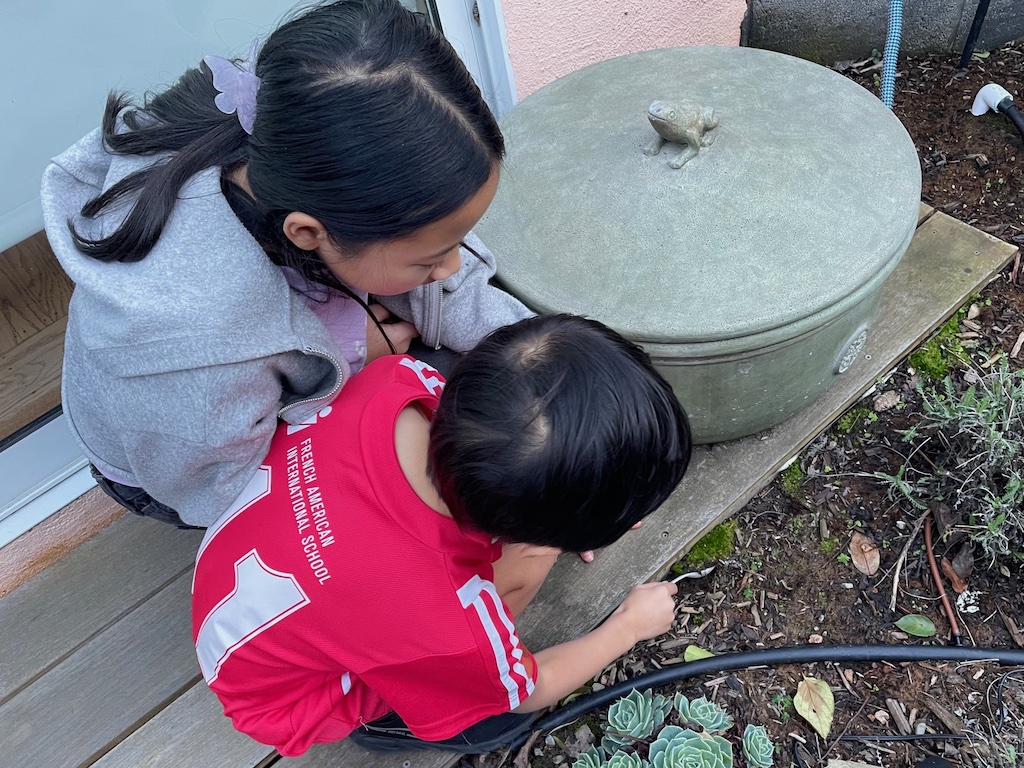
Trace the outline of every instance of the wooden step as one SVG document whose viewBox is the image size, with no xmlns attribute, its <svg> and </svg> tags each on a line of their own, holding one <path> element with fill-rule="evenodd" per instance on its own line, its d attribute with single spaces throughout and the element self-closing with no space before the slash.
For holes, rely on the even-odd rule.
<svg viewBox="0 0 1024 768">
<path fill-rule="evenodd" d="M 458 758 L 440 753 L 368 754 L 344 742 L 315 747 L 301 758 L 287 759 L 233 731 L 218 704 L 200 680 L 189 640 L 186 574 L 197 537 L 166 528 L 147 544 L 138 538 L 139 526 L 160 525 L 132 518 L 120 521 L 90 543 L 98 553 L 87 557 L 76 552 L 0 602 L 0 626 L 5 627 L 0 652 L 5 661 L 27 659 L 16 672 L 0 678 L 0 716 L 5 732 L 0 768 L 29 765 L 171 768 L 253 768 L 271 765 L 290 768 L 445 768 Z M 907 254 L 884 287 L 880 310 L 860 359 L 821 399 L 780 426 L 743 440 L 697 448 L 691 468 L 680 487 L 640 530 L 630 533 L 587 566 L 574 556 L 561 557 L 544 588 L 517 625 L 527 647 L 540 648 L 574 637 L 602 621 L 633 585 L 658 577 L 708 529 L 738 511 L 781 467 L 955 311 L 1009 261 L 1017 249 L 944 215 L 923 207 L 921 224 Z M 60 612 L 75 610 L 66 637 L 58 627 Z M 150 583 L 134 585 L 151 566 Z M 36 751 L 41 740 L 47 758 L 41 763 Z M 68 715 L 71 706 L 96 712 Z"/>
<path fill-rule="evenodd" d="M 0 253 L 0 439 L 7 437 L 60 404 L 60 383 L 64 336 L 72 283 L 64 273 L 52 252 L 43 233 L 40 233 Z"/>
</svg>

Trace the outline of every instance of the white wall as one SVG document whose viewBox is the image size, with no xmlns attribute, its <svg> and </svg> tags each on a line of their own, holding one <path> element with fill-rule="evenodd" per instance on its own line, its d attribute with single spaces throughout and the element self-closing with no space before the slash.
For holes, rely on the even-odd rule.
<svg viewBox="0 0 1024 768">
<path fill-rule="evenodd" d="M 253 37 L 265 36 L 295 4 L 294 0 L 34 0 L 20 3 L 6 2 L 0 16 L 0 143 L 0 251 L 43 229 L 38 197 L 39 178 L 48 160 L 98 125 L 108 89 L 128 90 L 140 96 L 144 90 L 172 83 L 187 67 L 196 65 L 203 55 L 244 56 Z"/>
</svg>

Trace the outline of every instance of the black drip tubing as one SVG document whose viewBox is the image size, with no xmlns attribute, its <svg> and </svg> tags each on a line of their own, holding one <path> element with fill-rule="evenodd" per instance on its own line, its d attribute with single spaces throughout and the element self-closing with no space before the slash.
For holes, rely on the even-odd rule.
<svg viewBox="0 0 1024 768">
<path fill-rule="evenodd" d="M 966 69 L 973 54 L 975 45 L 978 38 L 988 10 L 990 0 L 980 0 L 975 13 L 971 27 L 966 40 L 958 66 L 958 69 Z"/>
<path fill-rule="evenodd" d="M 1017 106 L 1011 102 L 1005 106 L 1000 105 L 1000 111 L 1009 119 L 1022 135 L 1024 135 L 1024 115 Z M 1010 100 L 1005 98 L 1004 102 Z"/>
<path fill-rule="evenodd" d="M 720 655 L 668 667 L 630 679 L 596 692 L 581 696 L 563 707 L 539 719 L 531 730 L 546 732 L 577 719 L 583 715 L 628 694 L 633 689 L 642 690 L 666 685 L 697 676 L 753 667 L 820 662 L 885 662 L 950 661 L 963 662 L 985 660 L 994 660 L 1005 666 L 1024 666 L 1024 650 L 938 646 L 854 645 L 846 646 L 801 645 L 781 648 L 746 651 Z M 524 744 L 529 734 L 524 734 L 512 744 L 513 751 Z"/>
</svg>

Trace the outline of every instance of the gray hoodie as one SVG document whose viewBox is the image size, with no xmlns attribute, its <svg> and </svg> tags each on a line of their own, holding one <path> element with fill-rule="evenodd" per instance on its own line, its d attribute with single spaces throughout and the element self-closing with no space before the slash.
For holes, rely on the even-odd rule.
<svg viewBox="0 0 1024 768">
<path fill-rule="evenodd" d="M 41 194 L 46 230 L 51 246 L 74 284 L 65 343 L 62 395 L 66 421 L 87 457 L 107 476 L 145 489 L 157 500 L 175 509 L 186 523 L 207 526 L 219 517 L 244 488 L 266 455 L 279 418 L 295 424 L 310 419 L 337 394 L 350 372 L 332 337 L 236 217 L 222 193 L 219 168 L 205 169 L 187 182 L 158 243 L 143 260 L 132 263 L 104 263 L 79 253 L 70 237 L 69 220 L 83 237 L 94 239 L 108 235 L 122 222 L 130 202 L 90 220 L 79 215 L 84 204 L 125 176 L 154 162 L 154 158 L 109 154 L 97 129 L 53 160 L 44 173 Z M 530 312 L 512 297 L 487 284 L 494 272 L 494 258 L 474 236 L 466 242 L 483 256 L 483 262 L 463 251 L 463 269 L 442 283 L 421 286 L 408 294 L 383 299 L 388 309 L 418 326 L 425 343 L 466 352 L 491 330 L 529 316 Z"/>
</svg>

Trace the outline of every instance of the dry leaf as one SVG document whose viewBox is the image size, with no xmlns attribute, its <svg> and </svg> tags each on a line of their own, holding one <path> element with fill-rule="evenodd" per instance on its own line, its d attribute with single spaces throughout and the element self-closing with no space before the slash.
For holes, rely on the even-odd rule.
<svg viewBox="0 0 1024 768">
<path fill-rule="evenodd" d="M 1015 643 L 1022 648 L 1024 648 L 1024 635 L 1014 620 L 1005 614 L 1001 609 L 997 609 L 1006 627 Z"/>
<path fill-rule="evenodd" d="M 953 527 L 961 523 L 961 518 L 959 514 L 951 510 L 945 503 L 932 501 L 929 505 L 929 509 L 936 524 L 938 533 L 940 537 L 945 537 Z"/>
<path fill-rule="evenodd" d="M 875 397 L 873 403 L 873 409 L 877 412 L 885 411 L 890 409 L 897 405 L 900 401 L 900 397 L 898 393 L 892 390 L 886 390 Z"/>
<path fill-rule="evenodd" d="M 858 532 L 854 532 L 851 538 L 849 549 L 852 561 L 857 570 L 868 576 L 874 575 L 880 567 L 880 554 L 878 546 L 868 537 Z"/>
<path fill-rule="evenodd" d="M 958 552 L 953 558 L 951 562 L 952 568 L 960 577 L 965 582 L 970 578 L 974 568 L 974 546 L 972 542 L 968 541 L 962 545 Z"/>
<path fill-rule="evenodd" d="M 584 724 L 577 729 L 572 737 L 565 742 L 565 750 L 568 756 L 572 759 L 576 759 L 594 745 L 595 737 L 588 725 Z"/>
<path fill-rule="evenodd" d="M 706 658 L 710 658 L 715 656 L 715 654 L 699 646 L 691 644 L 686 646 L 684 653 L 684 661 L 690 662 Z"/>
<path fill-rule="evenodd" d="M 798 686 L 797 693 L 794 699 L 794 708 L 815 730 L 823 739 L 827 739 L 832 725 L 835 707 L 834 697 L 830 687 L 826 682 L 805 676 Z"/>
<path fill-rule="evenodd" d="M 943 557 L 941 560 L 941 569 L 944 575 L 950 580 L 953 589 L 957 594 L 961 594 L 968 589 L 967 583 L 957 574 L 952 564 L 947 558 Z"/>
</svg>

